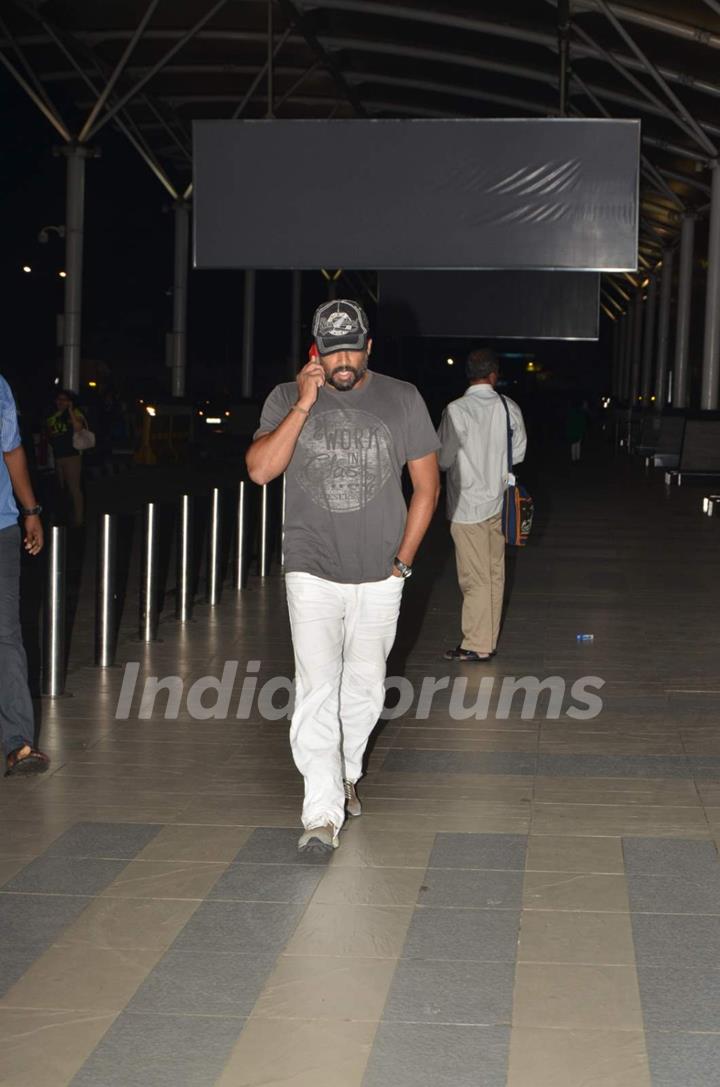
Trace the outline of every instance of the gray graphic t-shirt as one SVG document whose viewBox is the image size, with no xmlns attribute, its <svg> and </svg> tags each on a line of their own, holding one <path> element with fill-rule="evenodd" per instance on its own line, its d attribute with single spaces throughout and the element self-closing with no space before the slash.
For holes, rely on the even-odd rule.
<svg viewBox="0 0 720 1087">
<path fill-rule="evenodd" d="M 360 388 L 341 392 L 325 385 L 321 390 L 301 433 L 286 474 L 285 571 L 304 571 L 332 581 L 356 584 L 388 578 L 404 531 L 407 509 L 401 486 L 403 464 L 438 450 L 439 444 L 423 398 L 412 384 L 370 371 Z M 299 396 L 295 381 L 278 385 L 265 401 L 256 437 L 277 428 Z"/>
</svg>

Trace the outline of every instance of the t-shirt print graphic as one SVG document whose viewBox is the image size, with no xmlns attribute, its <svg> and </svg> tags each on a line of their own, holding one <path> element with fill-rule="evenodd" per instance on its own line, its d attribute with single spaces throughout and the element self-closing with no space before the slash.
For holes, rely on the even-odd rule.
<svg viewBox="0 0 720 1087">
<path fill-rule="evenodd" d="M 391 450 L 393 442 L 390 431 L 383 421 L 370 413 L 357 410 L 330 410 L 309 421 L 302 432 L 298 443 L 302 451 L 297 478 L 299 484 L 315 504 L 333 513 L 351 512 L 363 509 L 382 490 L 392 470 Z"/>
</svg>

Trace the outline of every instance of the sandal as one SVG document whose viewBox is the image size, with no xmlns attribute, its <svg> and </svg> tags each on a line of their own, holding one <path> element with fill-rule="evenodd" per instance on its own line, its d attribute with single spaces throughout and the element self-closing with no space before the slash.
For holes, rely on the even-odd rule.
<svg viewBox="0 0 720 1087">
<path fill-rule="evenodd" d="M 444 655 L 444 659 L 460 662 L 485 662 L 490 660 L 496 654 L 493 652 L 486 654 L 479 654 L 472 650 L 463 649 L 460 645 L 454 648 L 447 650 Z"/>
<path fill-rule="evenodd" d="M 48 769 L 50 760 L 47 755 L 29 745 L 24 745 L 8 754 L 6 762 L 7 768 L 4 776 L 12 776 L 21 774 L 42 773 Z M 20 753 L 26 747 L 30 748 L 28 753 L 21 757 Z"/>
</svg>

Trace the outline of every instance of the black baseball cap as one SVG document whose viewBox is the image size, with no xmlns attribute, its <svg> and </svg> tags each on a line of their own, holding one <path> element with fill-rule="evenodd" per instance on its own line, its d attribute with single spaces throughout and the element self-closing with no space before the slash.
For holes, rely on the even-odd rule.
<svg viewBox="0 0 720 1087">
<path fill-rule="evenodd" d="M 342 350 L 364 350 L 367 346 L 369 335 L 368 319 L 362 307 L 353 300 L 339 299 L 320 304 L 313 317 L 312 332 L 320 357 Z"/>
</svg>

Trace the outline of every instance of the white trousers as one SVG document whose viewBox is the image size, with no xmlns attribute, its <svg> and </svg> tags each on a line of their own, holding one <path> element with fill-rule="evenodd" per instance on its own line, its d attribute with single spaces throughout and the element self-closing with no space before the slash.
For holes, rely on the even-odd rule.
<svg viewBox="0 0 720 1087">
<path fill-rule="evenodd" d="M 386 661 L 395 637 L 404 580 L 393 575 L 383 581 L 360 584 L 335 583 L 304 572 L 289 572 L 285 579 L 295 661 L 295 701 L 289 736 L 295 764 L 304 777 L 305 789 L 302 822 L 306 828 L 332 823 L 339 830 L 345 819 L 344 779 L 355 782 L 361 777 L 363 756 L 370 735 L 379 718 L 384 704 Z"/>
</svg>

